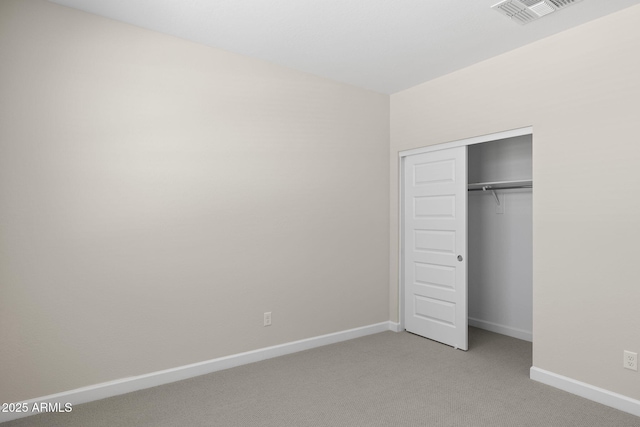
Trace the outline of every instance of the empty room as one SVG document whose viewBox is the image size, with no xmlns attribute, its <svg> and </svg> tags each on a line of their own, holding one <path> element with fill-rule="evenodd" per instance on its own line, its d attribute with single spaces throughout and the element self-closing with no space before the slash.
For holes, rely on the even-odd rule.
<svg viewBox="0 0 640 427">
<path fill-rule="evenodd" d="M 640 0 L 409 0 L 403 1 L 211 0 L 1 0 L 0 13 L 0 426 L 19 426 L 272 426 L 640 426 L 640 284 L 637 265 L 640 250 Z"/>
</svg>

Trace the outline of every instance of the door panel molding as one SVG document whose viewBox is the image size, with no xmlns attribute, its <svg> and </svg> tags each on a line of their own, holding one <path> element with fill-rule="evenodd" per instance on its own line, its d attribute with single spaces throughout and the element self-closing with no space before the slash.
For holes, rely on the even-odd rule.
<svg viewBox="0 0 640 427">
<path fill-rule="evenodd" d="M 405 226 L 405 256 L 403 266 L 406 311 L 404 317 L 406 330 L 463 350 L 468 349 L 467 268 L 466 257 L 467 223 L 467 146 L 460 146 L 449 149 L 412 155 L 406 158 L 406 168 L 404 176 L 404 215 L 402 219 Z M 448 251 L 422 250 L 418 246 L 432 246 L 437 249 L 441 239 L 426 240 L 419 237 L 431 235 L 448 235 L 450 239 Z"/>
</svg>

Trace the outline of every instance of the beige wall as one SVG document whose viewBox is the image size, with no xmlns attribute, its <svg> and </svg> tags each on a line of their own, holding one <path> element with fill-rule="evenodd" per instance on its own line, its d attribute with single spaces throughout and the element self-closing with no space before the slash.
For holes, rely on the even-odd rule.
<svg viewBox="0 0 640 427">
<path fill-rule="evenodd" d="M 391 320 L 397 319 L 398 197 L 398 151 L 533 125 L 534 303 L 534 366 L 634 398 L 640 399 L 640 374 L 622 368 L 623 349 L 640 352 L 640 289 L 638 275 L 640 231 L 640 152 L 638 121 L 640 113 L 640 6 L 636 6 L 391 96 L 391 243 L 390 298 Z"/>
<path fill-rule="evenodd" d="M 12 402 L 388 320 L 388 183 L 389 97 L 40 1 L 2 0 L 0 10 L 0 402 Z M 264 329 L 261 322 L 265 311 L 273 311 L 273 326 Z"/>
</svg>

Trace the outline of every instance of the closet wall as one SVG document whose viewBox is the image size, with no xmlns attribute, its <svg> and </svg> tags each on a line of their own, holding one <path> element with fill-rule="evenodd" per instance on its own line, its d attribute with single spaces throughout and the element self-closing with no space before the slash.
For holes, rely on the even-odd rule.
<svg viewBox="0 0 640 427">
<path fill-rule="evenodd" d="M 482 62 L 391 96 L 391 210 L 390 317 L 396 321 L 398 314 L 398 175 L 397 152 L 532 125 L 534 133 L 534 323 L 533 364 L 535 368 L 635 399 L 640 399 L 640 374 L 622 368 L 622 350 L 639 351 L 638 327 L 640 320 L 637 256 L 640 239 L 640 199 L 637 195 L 640 182 L 640 147 L 637 128 L 640 93 L 640 4 Z"/>
<path fill-rule="evenodd" d="M 468 307 L 469 325 L 531 341 L 532 323 L 532 189 L 496 190 L 499 205 L 490 191 L 469 191 L 468 204 L 468 256 L 469 261 L 468 280 Z M 532 179 L 532 135 L 526 135 L 482 144 L 470 145 L 468 149 L 468 173 L 469 183 L 521 180 Z"/>
</svg>

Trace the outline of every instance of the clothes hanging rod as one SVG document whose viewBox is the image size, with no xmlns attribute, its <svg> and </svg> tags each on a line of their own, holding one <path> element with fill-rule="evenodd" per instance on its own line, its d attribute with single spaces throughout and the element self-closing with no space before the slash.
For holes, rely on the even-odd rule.
<svg viewBox="0 0 640 427">
<path fill-rule="evenodd" d="M 512 181 L 500 181 L 490 182 L 474 183 L 468 184 L 468 190 L 471 191 L 503 190 L 510 189 L 528 189 L 533 187 L 532 180 L 516 180 Z"/>
<path fill-rule="evenodd" d="M 519 185 L 515 186 L 503 186 L 499 187 L 487 186 L 479 188 L 469 188 L 468 191 L 478 191 L 497 190 L 518 189 L 532 189 L 532 185 Z"/>
</svg>

